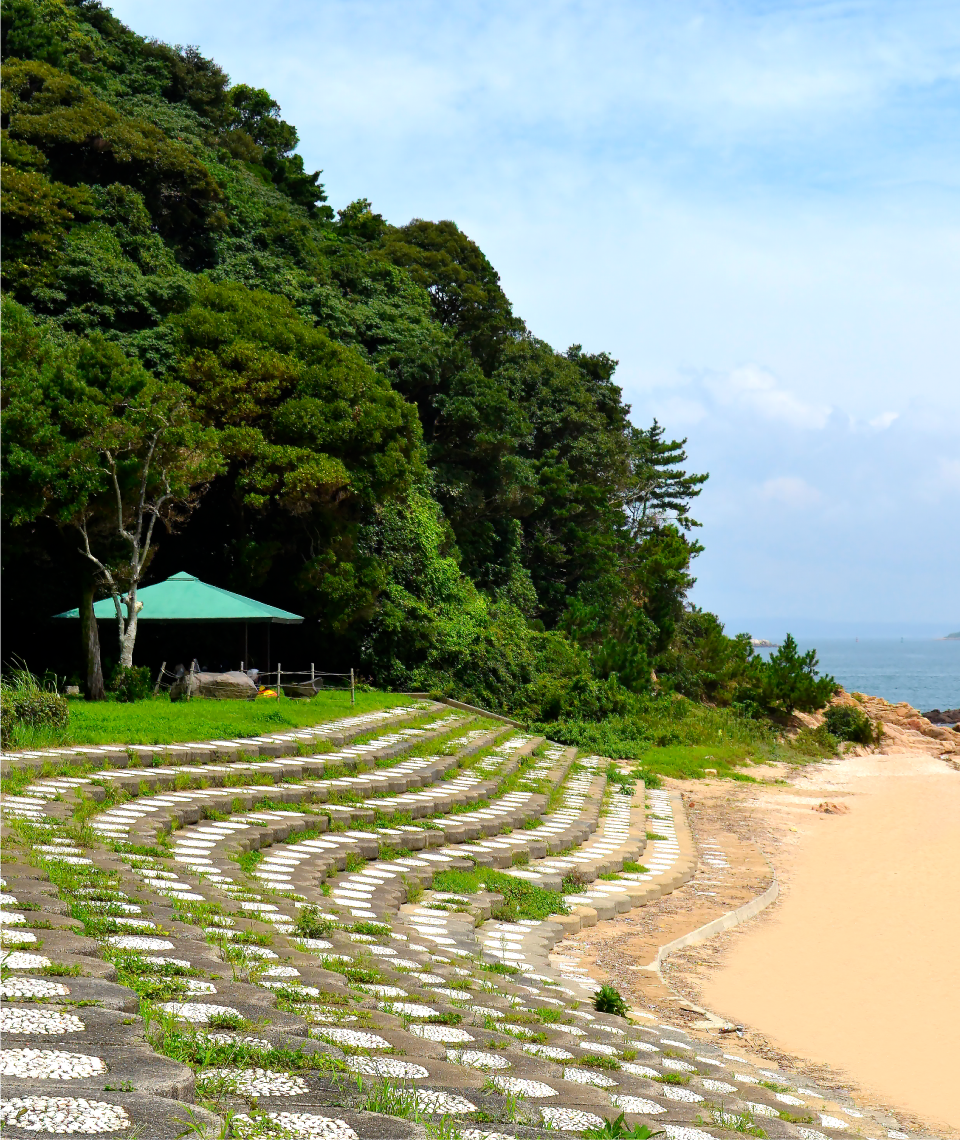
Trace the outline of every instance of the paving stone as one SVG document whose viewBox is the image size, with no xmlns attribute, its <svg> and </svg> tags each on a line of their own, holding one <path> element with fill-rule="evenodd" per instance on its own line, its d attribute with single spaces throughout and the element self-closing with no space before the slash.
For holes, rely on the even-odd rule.
<svg viewBox="0 0 960 1140">
<path fill-rule="evenodd" d="M 65 1130 L 63 1123 L 72 1122 L 74 1131 L 122 1136 L 125 1131 L 139 1127 L 141 1135 L 152 1140 L 174 1140 L 184 1134 L 184 1121 L 191 1117 L 215 1135 L 220 1122 L 216 1116 L 198 1106 L 184 1104 L 168 1098 L 132 1092 L 103 1091 L 93 1094 L 75 1096 L 66 1088 L 50 1095 L 7 1096 L 6 1086 L 0 1102 L 0 1119 L 3 1123 L 5 1137 L 35 1140 L 36 1136 Z"/>
</svg>

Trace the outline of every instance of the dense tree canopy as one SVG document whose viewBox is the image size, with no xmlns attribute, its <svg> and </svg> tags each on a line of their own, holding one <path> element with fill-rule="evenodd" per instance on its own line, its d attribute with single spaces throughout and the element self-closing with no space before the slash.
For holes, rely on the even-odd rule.
<svg viewBox="0 0 960 1140">
<path fill-rule="evenodd" d="M 75 603 L 80 580 L 66 531 L 87 508 L 95 527 L 104 468 L 70 458 L 90 455 L 89 412 L 102 432 L 147 430 L 150 404 L 176 393 L 183 431 L 214 445 L 182 492 L 193 499 L 156 554 L 156 575 L 182 569 L 306 614 L 331 661 L 350 661 L 385 683 L 453 688 L 491 704 L 550 712 L 568 703 L 593 716 L 655 686 L 715 700 L 733 700 L 751 662 L 749 644 L 727 639 L 715 617 L 690 610 L 692 503 L 707 476 L 686 473 L 685 441 L 671 441 L 662 426 L 636 427 L 614 379 L 616 361 L 575 344 L 562 353 L 535 337 L 515 313 L 488 258 L 454 222 L 417 219 L 396 228 L 362 199 L 336 212 L 296 151 L 299 136 L 269 92 L 232 80 L 201 52 L 145 40 L 122 25 L 96 0 L 3 0 L 3 182 L 6 408 L 4 524 L 7 580 L 40 613 Z M 755 681 L 752 700 L 771 703 Z"/>
</svg>

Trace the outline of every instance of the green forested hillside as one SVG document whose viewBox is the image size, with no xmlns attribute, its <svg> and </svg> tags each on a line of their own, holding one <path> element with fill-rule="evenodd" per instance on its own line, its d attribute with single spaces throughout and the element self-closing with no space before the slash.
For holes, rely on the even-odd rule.
<svg viewBox="0 0 960 1140">
<path fill-rule="evenodd" d="M 79 670 L 80 645 L 59 648 L 70 631 L 36 632 L 46 615 L 80 602 L 85 585 L 104 593 L 103 578 L 79 552 L 84 527 L 92 550 L 123 587 L 128 548 L 117 529 L 115 493 L 120 492 L 128 528 L 148 451 L 153 463 L 143 484 L 160 517 L 142 583 L 182 570 L 306 615 L 302 644 L 290 641 L 291 665 L 311 660 L 323 644 L 328 668 L 353 663 L 378 684 L 439 688 L 543 720 L 627 711 L 657 687 L 696 698 L 759 698 L 747 639 L 728 640 L 717 620 L 686 605 L 696 544 L 688 511 L 706 476 L 684 474 L 685 452 L 658 424 L 636 429 L 614 379 L 616 361 L 574 345 L 561 353 L 536 337 L 515 313 L 484 253 L 451 221 L 390 225 L 363 199 L 334 212 L 318 179 L 296 154 L 298 136 L 267 92 L 236 83 L 202 54 L 142 39 L 93 0 L 3 0 L 4 557 L 9 649 L 26 656 L 40 643 L 62 672 Z M 114 633 L 103 628 L 104 654 L 117 658 Z"/>
</svg>

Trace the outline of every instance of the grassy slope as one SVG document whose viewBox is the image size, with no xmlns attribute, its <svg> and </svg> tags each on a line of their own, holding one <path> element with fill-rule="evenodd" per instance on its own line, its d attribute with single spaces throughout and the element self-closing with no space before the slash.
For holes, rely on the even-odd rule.
<svg viewBox="0 0 960 1140">
<path fill-rule="evenodd" d="M 158 744 L 260 735 L 408 703 L 411 699 L 401 695 L 379 692 L 357 692 L 355 706 L 351 706 L 349 692 L 332 691 L 319 694 L 311 700 L 261 699 L 254 701 L 195 701 L 172 703 L 163 697 L 132 703 L 70 701 L 70 722 L 62 733 L 48 732 L 20 745 L 24 747 L 41 747 L 59 744 Z"/>
<path fill-rule="evenodd" d="M 203 701 L 172 703 L 163 697 L 132 703 L 70 701 L 70 722 L 65 730 L 20 730 L 11 748 L 38 748 L 69 744 L 159 744 L 260 735 L 407 703 L 411 698 L 384 692 L 358 692 L 353 708 L 347 692 L 329 690 L 311 700 Z M 664 726 L 653 719 L 643 725 L 649 736 L 667 738 L 663 743 L 623 739 L 623 731 L 610 730 L 618 718 L 609 718 L 591 726 L 590 739 L 574 740 L 582 750 L 635 762 L 639 774 L 652 783 L 660 776 L 679 779 L 702 779 L 706 768 L 715 769 L 720 777 L 750 779 L 741 769 L 772 759 L 801 764 L 835 752 L 816 740 L 778 741 L 767 727 L 744 721 L 735 732 L 727 710 L 699 709 L 678 734 L 686 740 L 667 743 L 670 734 L 658 732 Z"/>
<path fill-rule="evenodd" d="M 755 761 L 761 762 L 769 757 L 772 750 L 769 746 L 760 746 L 744 744 L 726 745 L 686 745 L 677 744 L 660 747 L 654 747 L 643 753 L 639 759 L 638 766 L 642 772 L 678 779 L 694 779 L 703 777 L 707 768 L 715 770 L 719 776 L 740 779 L 750 778 L 734 770 Z"/>
</svg>

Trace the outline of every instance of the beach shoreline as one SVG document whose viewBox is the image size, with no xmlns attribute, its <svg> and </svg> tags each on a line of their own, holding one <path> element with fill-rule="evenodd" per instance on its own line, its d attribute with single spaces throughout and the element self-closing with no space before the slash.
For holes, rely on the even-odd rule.
<svg viewBox="0 0 960 1140">
<path fill-rule="evenodd" d="M 723 937 L 708 961 L 673 962 L 671 977 L 683 970 L 684 988 L 714 1012 L 746 1026 L 746 1041 L 840 1076 L 868 1108 L 884 1104 L 916 1126 L 948 1136 L 960 1133 L 960 1101 L 955 1092 L 956 1059 L 960 1054 L 960 889 L 960 778 L 948 765 L 920 750 L 904 750 L 819 764 L 794 775 L 785 787 L 760 789 L 749 806 L 776 839 L 768 848 L 780 887 L 779 902 L 758 918 Z M 835 804 L 838 810 L 815 810 L 822 803 Z"/>
<path fill-rule="evenodd" d="M 717 779 L 663 782 L 680 795 L 702 859 L 695 880 L 653 904 L 583 931 L 556 949 L 573 957 L 596 979 L 613 983 L 632 1004 L 684 1021 L 689 1032 L 706 1009 L 741 1030 L 724 1038 L 737 1052 L 795 1072 L 853 1102 L 891 1129 L 955 1139 L 960 1133 L 960 1100 L 953 1088 L 960 1042 L 960 788 L 956 753 L 940 751 L 944 743 L 907 726 L 889 733 L 880 752 L 856 749 L 837 759 L 797 767 L 780 764 L 751 768 L 756 784 Z M 656 973 L 648 968 L 660 947 L 762 896 L 776 882 L 780 893 L 775 903 L 742 925 L 671 954 Z M 715 871 L 703 854 L 721 852 L 727 868 Z M 864 1137 L 882 1137 L 871 1120 Z"/>
</svg>

